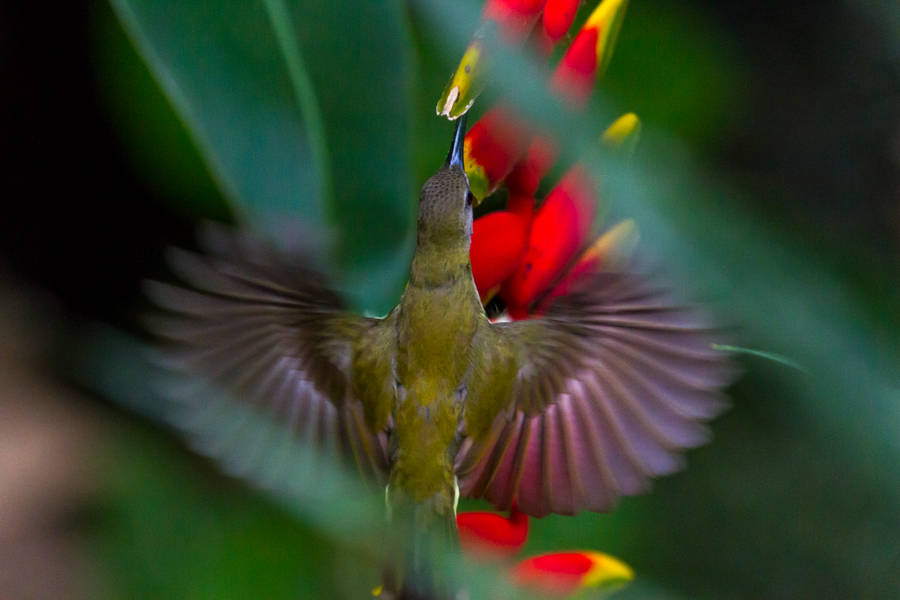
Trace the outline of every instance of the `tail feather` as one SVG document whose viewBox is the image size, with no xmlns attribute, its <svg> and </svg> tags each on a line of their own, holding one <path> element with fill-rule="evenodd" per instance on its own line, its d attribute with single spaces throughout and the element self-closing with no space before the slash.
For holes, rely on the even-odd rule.
<svg viewBox="0 0 900 600">
<path fill-rule="evenodd" d="M 454 508 L 436 498 L 422 503 L 404 503 L 399 506 L 391 501 L 392 528 L 399 533 L 400 543 L 395 545 L 388 563 L 384 568 L 382 589 L 379 600 L 448 600 L 455 596 L 456 585 L 442 577 L 440 571 L 434 568 L 435 559 L 445 555 L 449 552 L 458 552 L 459 547 Z"/>
</svg>

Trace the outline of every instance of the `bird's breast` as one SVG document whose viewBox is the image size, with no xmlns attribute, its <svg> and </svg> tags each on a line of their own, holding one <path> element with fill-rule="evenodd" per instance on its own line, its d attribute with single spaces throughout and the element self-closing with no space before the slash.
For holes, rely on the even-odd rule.
<svg viewBox="0 0 900 600">
<path fill-rule="evenodd" d="M 398 341 L 398 376 L 401 382 L 409 383 L 422 379 L 443 384 L 434 392 L 453 391 L 461 384 L 469 364 L 471 345 L 477 325 L 478 313 L 463 290 L 458 286 L 449 286 L 444 289 L 409 289 L 405 295 L 400 317 Z"/>
</svg>

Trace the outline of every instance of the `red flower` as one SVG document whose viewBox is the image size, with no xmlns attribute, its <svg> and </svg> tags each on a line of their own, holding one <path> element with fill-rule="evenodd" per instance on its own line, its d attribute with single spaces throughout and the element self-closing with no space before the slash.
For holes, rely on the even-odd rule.
<svg viewBox="0 0 900 600">
<path fill-rule="evenodd" d="M 580 0 L 555 0 L 557 1 L 548 2 L 545 8 L 543 16 L 543 29 L 545 34 L 551 41 L 555 42 L 564 36 L 571 26 L 576 16 L 578 5 Z"/>
<path fill-rule="evenodd" d="M 593 551 L 566 552 L 546 554 L 527 558 L 510 567 L 508 573 L 514 583 L 553 596 L 566 596 L 586 587 L 597 587 L 610 591 L 623 586 L 633 578 L 633 571 L 628 565 L 611 556 Z M 524 545 L 528 532 L 528 516 L 520 512 L 514 504 L 508 517 L 491 512 L 470 512 L 457 514 L 457 523 L 462 549 L 467 556 L 480 560 L 510 560 Z"/>
<path fill-rule="evenodd" d="M 493 212 L 478 219 L 473 224 L 473 232 L 470 253 L 473 277 L 480 294 L 482 302 L 486 303 L 499 289 L 501 283 L 509 278 L 521 263 L 528 242 L 532 219 L 533 199 L 529 196 L 520 196 L 510 200 L 507 210 Z"/>
<path fill-rule="evenodd" d="M 488 512 L 474 512 L 458 513 L 457 518 L 457 524 L 461 546 L 464 552 L 469 555 L 482 558 L 493 558 L 502 559 L 509 558 L 516 554 L 525 543 L 528 533 L 528 516 L 518 511 L 517 506 L 514 504 L 508 517 Z"/>
<path fill-rule="evenodd" d="M 503 104 L 491 108 L 469 131 L 465 140 L 465 163 L 472 193 L 480 201 L 505 183 L 508 193 L 507 208 L 482 216 L 474 222 L 471 252 L 473 275 L 483 303 L 499 293 L 514 320 L 543 309 L 565 289 L 570 289 L 576 276 L 596 267 L 614 248 L 593 254 L 590 261 L 578 257 L 590 245 L 598 195 L 597 185 L 581 167 L 573 165 L 535 211 L 535 194 L 541 181 L 554 164 L 558 154 L 555 141 L 535 133 L 510 106 Z M 550 82 L 554 90 L 577 106 L 583 106 L 606 65 L 627 3 L 623 0 L 605 0 L 596 7 L 563 56 Z M 487 0 L 482 17 L 497 22 L 519 41 L 533 28 L 538 18 L 543 15 L 541 37 L 552 44 L 561 39 L 571 25 L 579 2 L 570 0 Z M 452 118 L 465 111 L 477 92 L 470 73 L 477 71 L 483 48 L 477 40 L 472 42 L 438 104 L 438 112 Z M 638 127 L 634 115 L 613 125 L 604 137 L 611 145 L 621 145 Z M 624 241 L 620 235 L 606 240 Z"/>
<path fill-rule="evenodd" d="M 528 244 L 518 268 L 502 285 L 501 294 L 512 318 L 524 318 L 540 294 L 554 282 L 575 257 L 576 253 L 587 242 L 595 211 L 594 200 L 596 196 L 593 184 L 581 168 L 577 166 L 570 170 L 550 193 L 533 219 Z"/>
<path fill-rule="evenodd" d="M 633 578 L 633 571 L 624 563 L 606 554 L 590 551 L 546 554 L 528 558 L 516 565 L 511 572 L 513 581 L 522 586 L 532 588 L 548 595 L 559 596 L 566 596 L 586 587 L 598 587 L 610 591 L 621 587 Z"/>
</svg>

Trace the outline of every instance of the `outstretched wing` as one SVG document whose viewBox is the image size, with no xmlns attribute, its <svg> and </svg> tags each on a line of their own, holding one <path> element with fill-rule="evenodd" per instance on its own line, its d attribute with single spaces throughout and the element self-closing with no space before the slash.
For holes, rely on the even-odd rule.
<svg viewBox="0 0 900 600">
<path fill-rule="evenodd" d="M 468 388 L 465 428 L 466 437 L 455 462 L 463 495 L 485 498 L 504 510 L 516 499 L 521 510 L 536 517 L 551 513 L 572 514 L 582 510 L 603 511 L 610 509 L 619 496 L 638 493 L 649 487 L 649 478 L 677 471 L 683 463 L 678 451 L 702 444 L 709 438 L 704 422 L 722 411 L 727 403 L 719 391 L 733 379 L 736 371 L 712 345 L 716 331 L 700 310 L 676 303 L 669 295 L 635 274 L 607 273 L 592 274 L 571 294 L 556 300 L 542 318 L 486 326 L 479 334 L 489 337 L 482 343 L 484 367 L 475 372 Z M 507 386 L 496 382 L 508 378 Z"/>
<path fill-rule="evenodd" d="M 387 473 L 385 428 L 388 408 L 371 382 L 385 375 L 384 353 L 390 340 L 387 322 L 346 313 L 341 297 L 329 289 L 322 275 L 299 258 L 285 256 L 248 235 L 209 225 L 201 234 L 204 256 L 172 249 L 169 264 L 190 288 L 149 281 L 147 294 L 165 312 L 150 319 L 151 330 L 166 341 L 167 362 L 189 377 L 198 378 L 279 422 L 313 446 L 333 449 L 352 459 L 368 478 L 382 483 Z M 180 398 L 186 419 L 203 408 L 203 396 L 186 393 Z M 252 454 L 255 448 L 242 448 L 237 451 Z M 355 379 L 368 381 L 365 386 L 355 383 Z M 360 389 L 367 397 L 359 398 Z"/>
</svg>

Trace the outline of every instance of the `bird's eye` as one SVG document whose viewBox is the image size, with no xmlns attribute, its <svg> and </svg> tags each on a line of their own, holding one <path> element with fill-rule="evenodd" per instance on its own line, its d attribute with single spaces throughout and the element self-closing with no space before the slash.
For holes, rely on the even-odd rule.
<svg viewBox="0 0 900 600">
<path fill-rule="evenodd" d="M 466 205 L 470 207 L 473 203 L 474 198 L 472 193 L 468 192 L 466 196 Z"/>
</svg>

